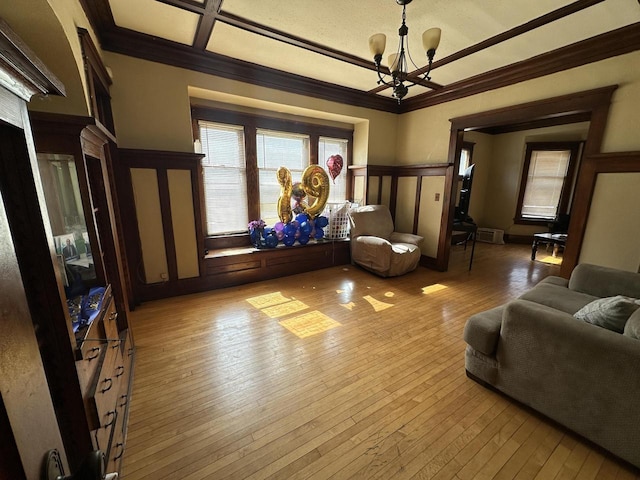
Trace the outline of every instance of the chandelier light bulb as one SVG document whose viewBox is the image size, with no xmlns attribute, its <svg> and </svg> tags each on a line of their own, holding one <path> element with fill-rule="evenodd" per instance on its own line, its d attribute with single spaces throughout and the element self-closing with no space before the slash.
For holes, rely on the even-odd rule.
<svg viewBox="0 0 640 480">
<path fill-rule="evenodd" d="M 374 57 L 377 55 L 383 55 L 386 45 L 386 36 L 380 33 L 372 35 L 369 39 L 369 46 L 371 53 Z"/>
</svg>

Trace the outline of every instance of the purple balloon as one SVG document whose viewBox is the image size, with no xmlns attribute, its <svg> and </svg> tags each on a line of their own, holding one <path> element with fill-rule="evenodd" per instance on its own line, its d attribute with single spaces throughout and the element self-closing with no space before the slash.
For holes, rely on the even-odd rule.
<svg viewBox="0 0 640 480">
<path fill-rule="evenodd" d="M 284 229 L 284 223 L 280 222 L 277 222 L 273 227 L 276 232 L 282 232 Z"/>
<path fill-rule="evenodd" d="M 285 236 L 284 232 L 282 230 L 278 231 L 276 229 L 275 235 L 278 240 L 281 241 Z"/>
</svg>

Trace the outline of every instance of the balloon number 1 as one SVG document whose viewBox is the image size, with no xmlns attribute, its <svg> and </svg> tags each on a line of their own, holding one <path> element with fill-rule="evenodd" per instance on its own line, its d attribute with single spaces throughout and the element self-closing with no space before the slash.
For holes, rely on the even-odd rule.
<svg viewBox="0 0 640 480">
<path fill-rule="evenodd" d="M 300 186 L 306 195 L 310 197 L 314 197 L 314 201 L 309 205 L 301 201 L 299 207 L 312 219 L 321 213 L 328 199 L 330 190 L 329 178 L 324 169 L 317 165 L 310 165 L 303 172 Z M 291 199 L 293 191 L 293 185 L 290 171 L 285 167 L 280 167 L 277 172 L 278 181 L 281 187 L 281 192 L 277 203 L 278 215 L 281 221 L 286 224 L 292 220 L 292 216 Z"/>
</svg>

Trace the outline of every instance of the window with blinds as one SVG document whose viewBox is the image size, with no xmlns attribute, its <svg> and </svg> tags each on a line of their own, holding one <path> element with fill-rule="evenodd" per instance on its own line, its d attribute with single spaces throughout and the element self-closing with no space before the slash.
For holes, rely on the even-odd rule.
<svg viewBox="0 0 640 480">
<path fill-rule="evenodd" d="M 248 218 L 248 207 L 244 128 L 239 126 L 199 121 L 200 139 L 202 147 L 202 151 L 205 155 L 202 161 L 206 219 L 206 229 L 207 235 L 217 235 L 236 232 L 243 232 L 247 230 Z"/>
<path fill-rule="evenodd" d="M 522 219 L 534 219 L 553 220 L 557 215 L 569 170 L 572 157 L 572 150 L 539 150 L 531 149 L 528 164 L 528 169 L 520 213 Z"/>
<path fill-rule="evenodd" d="M 257 146 L 257 161 L 259 176 L 260 202 L 260 215 L 267 225 L 273 225 L 280 221 L 277 212 L 277 202 L 280 195 L 280 187 L 276 173 L 279 167 L 283 166 L 289 169 L 294 183 L 300 181 L 303 171 L 309 164 L 309 135 L 304 135 L 258 129 L 256 138 Z"/>
<path fill-rule="evenodd" d="M 330 190 L 329 203 L 342 203 L 346 201 L 347 197 L 347 177 L 348 155 L 348 140 L 323 137 L 320 137 L 318 145 L 318 160 L 321 166 L 329 173 L 326 163 L 331 155 L 340 155 L 343 159 L 343 168 L 340 174 L 334 179 L 330 179 Z"/>
</svg>

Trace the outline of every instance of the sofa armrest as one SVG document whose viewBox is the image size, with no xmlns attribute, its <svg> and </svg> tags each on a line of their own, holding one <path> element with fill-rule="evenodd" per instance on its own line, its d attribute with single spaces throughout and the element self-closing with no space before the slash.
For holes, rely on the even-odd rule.
<svg viewBox="0 0 640 480">
<path fill-rule="evenodd" d="M 499 337 L 501 328 L 504 306 L 500 306 L 495 308 L 475 314 L 468 319 L 464 327 L 463 338 L 472 348 L 488 356 L 492 356 L 495 352 Z"/>
<path fill-rule="evenodd" d="M 570 278 L 568 286 L 572 290 L 598 297 L 610 297 L 618 295 L 622 295 L 635 298 L 640 298 L 640 273 L 626 271 L 600 266 L 588 264 L 579 264 L 573 271 Z"/>
<path fill-rule="evenodd" d="M 422 242 L 424 238 L 420 236 L 408 233 L 402 233 L 393 231 L 390 236 L 388 240 L 392 243 L 403 243 L 412 244 L 418 246 Z"/>
</svg>

